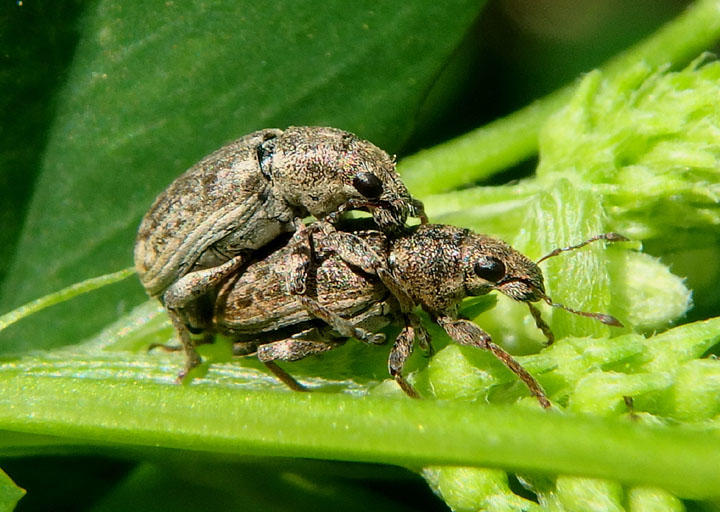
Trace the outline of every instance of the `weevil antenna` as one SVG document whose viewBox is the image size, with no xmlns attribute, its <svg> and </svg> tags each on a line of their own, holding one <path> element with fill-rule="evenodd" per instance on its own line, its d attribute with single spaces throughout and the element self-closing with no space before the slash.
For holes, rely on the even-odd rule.
<svg viewBox="0 0 720 512">
<path fill-rule="evenodd" d="M 604 233 L 593 237 L 578 244 L 566 247 L 556 249 L 552 251 L 538 260 L 537 259 L 536 265 L 547 259 L 558 255 L 561 253 L 581 248 L 595 241 L 602 240 L 613 242 L 629 241 L 628 237 L 612 232 Z"/>
<path fill-rule="evenodd" d="M 576 310 L 561 304 L 553 302 L 547 295 L 543 295 L 542 298 L 548 305 L 565 310 L 571 313 L 587 317 L 594 318 L 604 324 L 617 327 L 624 327 L 622 323 L 618 319 L 611 315 L 602 313 L 588 312 Z"/>
</svg>

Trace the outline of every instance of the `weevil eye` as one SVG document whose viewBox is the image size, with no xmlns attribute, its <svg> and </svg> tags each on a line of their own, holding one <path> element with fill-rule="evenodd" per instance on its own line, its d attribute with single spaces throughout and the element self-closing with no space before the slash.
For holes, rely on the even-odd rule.
<svg viewBox="0 0 720 512">
<path fill-rule="evenodd" d="M 353 185 L 357 191 L 361 193 L 365 197 L 369 199 L 375 199 L 379 198 L 383 191 L 383 183 L 374 175 L 367 172 L 360 172 L 353 178 Z"/>
<path fill-rule="evenodd" d="M 477 276 L 488 281 L 496 283 L 502 279 L 505 275 L 506 269 L 502 261 L 495 257 L 491 256 L 482 256 L 474 263 L 474 271 Z"/>
</svg>

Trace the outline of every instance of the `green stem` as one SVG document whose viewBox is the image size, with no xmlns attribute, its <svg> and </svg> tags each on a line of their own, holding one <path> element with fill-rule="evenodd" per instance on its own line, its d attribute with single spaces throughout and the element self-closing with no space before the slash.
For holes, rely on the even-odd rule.
<svg viewBox="0 0 720 512">
<path fill-rule="evenodd" d="M 122 280 L 136 273 L 133 267 L 129 267 L 122 270 L 93 278 L 74 284 L 56 292 L 49 294 L 25 304 L 1 316 L 0 317 L 0 331 L 28 316 L 49 307 L 68 300 L 77 296 L 97 289 L 102 287 Z"/>
<path fill-rule="evenodd" d="M 698 0 L 679 16 L 666 24 L 649 37 L 613 58 L 599 69 L 611 76 L 618 74 L 640 62 L 644 62 L 653 67 L 663 66 L 669 64 L 675 67 L 682 66 L 697 57 L 700 53 L 709 49 L 720 39 L 720 0 Z"/>
<path fill-rule="evenodd" d="M 5 368 L 0 375 L 0 430 L 86 440 L 88 444 L 113 443 L 140 446 L 154 446 L 226 453 L 304 457 L 387 463 L 408 466 L 432 465 L 497 466 L 533 471 L 590 476 L 665 488 L 687 497 L 717 496 L 720 488 L 720 438 L 712 433 L 645 426 L 515 407 L 491 407 L 472 404 L 365 395 L 362 400 L 349 400 L 344 394 L 249 391 L 235 386 L 174 384 L 171 377 L 140 380 L 131 375 L 134 367 L 129 365 L 124 379 L 78 378 L 63 371 L 64 362 L 46 362 L 38 376 L 21 368 Z M 0 436 L 0 450 L 10 452 L 9 435 Z M 117 375 L 117 369 L 111 364 L 110 372 Z"/>
<path fill-rule="evenodd" d="M 533 155 L 537 150 L 539 130 L 549 116 L 569 100 L 575 89 L 575 84 L 563 88 L 506 117 L 451 140 L 403 159 L 397 166 L 412 193 L 420 197 L 453 189 L 461 185 L 480 181 L 500 170 L 524 160 Z M 720 37 L 720 0 L 700 0 L 693 4 L 687 11 L 662 27 L 648 38 L 605 63 L 600 69 L 611 76 L 642 61 L 654 66 L 683 64 L 694 58 L 701 52 L 711 47 Z"/>
<path fill-rule="evenodd" d="M 539 128 L 549 116 L 568 101 L 573 91 L 572 87 L 565 87 L 522 109 L 461 136 L 404 158 L 398 165 L 398 169 L 410 191 L 419 197 L 451 190 L 461 185 L 481 180 L 500 170 L 526 159 L 537 151 Z"/>
</svg>

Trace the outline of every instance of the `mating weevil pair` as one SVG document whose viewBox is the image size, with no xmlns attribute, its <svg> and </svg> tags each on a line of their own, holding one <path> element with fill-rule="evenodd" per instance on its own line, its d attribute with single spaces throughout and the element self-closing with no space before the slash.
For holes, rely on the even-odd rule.
<svg viewBox="0 0 720 512">
<path fill-rule="evenodd" d="M 256 132 L 210 155 L 179 178 L 159 197 L 141 224 L 136 247 L 136 267 L 149 293 L 162 299 L 181 338 L 187 362 L 181 377 L 200 362 L 190 332 L 203 333 L 206 341 L 216 332 L 233 338 L 236 355 L 256 354 L 284 383 L 297 390 L 305 389 L 274 362 L 280 360 L 292 361 L 334 348 L 350 337 L 374 344 L 386 341 L 377 331 L 390 322 L 400 321 L 403 326 L 392 348 L 388 363 L 389 372 L 409 397 L 418 395 L 403 375 L 403 367 L 416 342 L 428 351 L 432 349 L 428 334 L 412 311 L 420 305 L 457 343 L 488 349 L 523 381 L 544 408 L 550 405 L 540 386 L 528 372 L 476 325 L 457 316 L 458 304 L 465 296 L 485 295 L 494 289 L 528 305 L 537 325 L 552 342 L 552 334 L 532 302 L 540 301 L 617 326 L 620 322 L 608 315 L 575 311 L 552 302 L 545 293 L 542 273 L 536 264 L 501 241 L 452 226 L 426 224 L 421 203 L 411 198 L 396 174 L 390 157 L 374 146 L 338 129 L 304 127 Z M 368 209 L 381 230 L 345 231 L 332 226 L 347 209 Z M 546 258 L 599 239 L 624 240 L 620 235 L 606 234 L 574 246 L 553 251 Z M 424 224 L 411 228 L 403 227 L 408 214 L 419 216 Z M 298 216 L 309 213 L 322 220 L 305 227 Z M 295 233 L 283 246 L 281 234 L 295 228 Z"/>
<path fill-rule="evenodd" d="M 412 199 L 396 173 L 393 160 L 383 151 L 372 144 L 342 130 L 322 127 L 291 127 L 286 130 L 266 129 L 249 134 L 207 156 L 175 180 L 155 201 L 143 219 L 139 228 L 134 252 L 135 264 L 140 279 L 150 296 L 159 298 L 166 308 L 187 355 L 185 373 L 201 363 L 190 334 L 204 332 L 210 324 L 213 292 L 223 280 L 242 269 L 257 251 L 284 233 L 294 231 L 298 238 L 308 240 L 301 218 L 310 215 L 321 218 L 353 209 L 369 209 L 378 226 L 385 231 L 400 230 L 409 214 L 425 218 L 421 203 Z M 302 290 L 302 280 L 299 276 L 292 291 Z"/>
</svg>

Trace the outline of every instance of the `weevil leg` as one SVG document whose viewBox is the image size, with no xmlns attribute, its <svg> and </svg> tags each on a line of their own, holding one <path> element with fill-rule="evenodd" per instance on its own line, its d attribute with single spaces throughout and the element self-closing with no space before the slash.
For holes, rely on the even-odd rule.
<svg viewBox="0 0 720 512">
<path fill-rule="evenodd" d="M 412 326 L 406 325 L 398 335 L 392 348 L 388 360 L 388 371 L 393 378 L 405 393 L 412 398 L 420 398 L 418 393 L 403 375 L 403 369 L 406 362 L 412 353 L 415 336 L 414 330 Z"/>
<path fill-rule="evenodd" d="M 323 218 L 320 221 L 332 224 L 336 224 L 340 219 L 340 218 L 344 212 L 354 210 L 358 210 L 363 208 L 375 206 L 375 202 L 366 200 L 351 198 L 339 207 L 336 211 L 332 212 Z"/>
<path fill-rule="evenodd" d="M 312 327 L 300 331 L 292 335 L 288 338 L 276 341 L 282 342 L 299 340 L 316 342 L 331 343 L 337 341 L 317 327 Z M 264 345 L 268 345 L 275 342 L 260 341 L 258 340 L 244 340 L 242 341 L 235 341 L 233 344 L 232 354 L 237 357 L 256 356 L 258 352 L 258 348 Z"/>
<path fill-rule="evenodd" d="M 287 277 L 287 287 L 290 294 L 297 295 L 302 295 L 306 293 L 307 285 L 308 269 L 312 261 L 311 234 L 311 229 L 307 228 L 300 218 L 294 218 L 295 231 L 288 245 L 295 248 L 289 259 Z"/>
<path fill-rule="evenodd" d="M 348 320 L 339 316 L 323 306 L 313 299 L 306 296 L 298 296 L 298 299 L 306 310 L 312 315 L 328 324 L 343 337 L 353 337 L 368 344 L 383 344 L 386 340 L 385 335 L 381 333 L 373 333 L 361 328 L 355 326 Z"/>
<path fill-rule="evenodd" d="M 535 306 L 528 302 L 527 302 L 530 312 L 538 328 L 545 336 L 547 340 L 547 346 L 551 345 L 555 340 L 554 335 L 551 330 L 548 324 L 542 319 L 540 311 Z"/>
<path fill-rule="evenodd" d="M 170 352 L 168 353 L 177 352 L 183 350 L 182 346 L 173 345 L 161 343 L 153 343 L 148 346 L 147 351 L 149 352 L 154 350 L 159 349 L 165 352 Z"/>
<path fill-rule="evenodd" d="M 289 244 L 295 248 L 288 263 L 287 284 L 289 293 L 296 295 L 304 295 L 307 289 L 306 285 L 308 276 L 308 270 L 315 254 L 321 256 L 332 250 L 329 246 L 328 240 L 333 238 L 338 231 L 329 220 L 319 220 L 307 226 L 303 223 L 301 218 L 295 218 L 293 222 L 295 226 L 295 231 Z M 318 246 L 314 247 L 317 242 Z"/>
<path fill-rule="evenodd" d="M 431 337 L 429 333 L 422 324 L 419 317 L 413 313 L 405 313 L 405 319 L 406 325 L 409 325 L 414 331 L 414 337 L 420 348 L 424 351 L 426 356 L 429 357 L 433 356 L 435 352 L 432 343 Z"/>
<path fill-rule="evenodd" d="M 314 355 L 334 349 L 343 344 L 345 340 L 340 340 L 336 341 L 332 340 L 321 341 L 293 338 L 285 339 L 260 345 L 257 349 L 257 356 L 259 360 L 263 362 L 280 360 L 285 361 L 296 361 Z"/>
<path fill-rule="evenodd" d="M 260 345 L 257 350 L 257 357 L 262 362 L 284 383 L 293 390 L 300 391 L 307 391 L 307 388 L 301 384 L 288 373 L 277 365 L 275 361 L 279 360 L 288 361 L 294 361 L 302 359 L 306 357 L 331 350 L 342 344 L 342 341 L 334 342 L 330 340 L 326 341 L 319 341 L 291 338 Z"/>
<path fill-rule="evenodd" d="M 148 346 L 147 351 L 149 352 L 158 349 L 169 353 L 182 351 L 184 346 L 180 345 L 157 343 L 153 343 Z M 200 345 L 209 344 L 213 342 L 214 338 L 212 334 L 208 332 L 203 332 L 201 338 L 192 337 L 193 342 L 194 346 Z"/>
<path fill-rule="evenodd" d="M 169 310 L 168 313 L 181 342 L 185 356 L 185 366 L 179 373 L 177 377 L 177 382 L 182 383 L 191 371 L 200 365 L 202 361 L 200 356 L 196 350 L 194 341 L 191 337 L 189 332 L 183 321 L 175 311 Z"/>
<path fill-rule="evenodd" d="M 258 343 L 251 341 L 244 341 L 242 342 L 237 342 L 233 343 L 232 351 L 232 355 L 237 357 L 241 357 L 255 355 L 257 351 Z"/>
<path fill-rule="evenodd" d="M 415 306 L 415 301 L 404 291 L 403 286 L 399 283 L 391 272 L 386 268 L 379 268 L 377 274 L 380 279 L 395 297 L 400 305 L 401 311 L 407 314 L 413 310 Z"/>
<path fill-rule="evenodd" d="M 475 347 L 487 350 L 491 352 L 510 370 L 518 376 L 526 385 L 533 396 L 535 396 L 542 407 L 547 408 L 551 405 L 542 388 L 535 378 L 526 371 L 519 362 L 503 349 L 492 341 L 489 335 L 470 321 L 461 319 L 456 319 L 446 316 L 436 318 L 437 323 L 442 327 L 453 340 L 462 345 Z"/>
<path fill-rule="evenodd" d="M 372 247 L 364 240 L 352 233 L 333 230 L 329 232 L 326 230 L 320 247 L 323 251 L 335 253 L 341 259 L 350 265 L 357 267 L 370 274 L 376 274 L 378 269 L 384 265 L 383 261 Z"/>
<path fill-rule="evenodd" d="M 166 308 L 173 310 L 181 310 L 190 303 L 197 300 L 229 276 L 238 270 L 247 260 L 246 256 L 239 255 L 224 263 L 218 266 L 191 272 L 185 275 L 169 287 L 164 293 L 162 297 L 162 301 Z"/>
<path fill-rule="evenodd" d="M 412 199 L 411 204 L 411 214 L 415 217 L 419 218 L 421 224 L 428 224 L 429 220 L 425 212 L 424 204 L 420 200 Z"/>
<path fill-rule="evenodd" d="M 198 316 L 191 313 L 197 308 L 193 307 L 200 298 L 243 265 L 245 258 L 240 255 L 219 266 L 192 272 L 184 276 L 168 288 L 162 296 L 162 301 L 166 308 L 179 338 L 186 356 L 185 366 L 178 376 L 178 381 L 183 381 L 190 371 L 201 364 L 201 359 L 195 348 L 196 342 L 191 336 L 191 328 L 188 324 L 189 316 L 193 317 Z M 198 327 L 205 323 L 194 317 L 194 322 L 199 330 L 198 334 L 202 333 L 202 327 Z"/>
<path fill-rule="evenodd" d="M 293 377 L 274 362 L 272 361 L 263 361 L 266 367 L 282 382 L 292 390 L 301 392 L 308 391 L 307 387 L 300 383 Z"/>
</svg>

